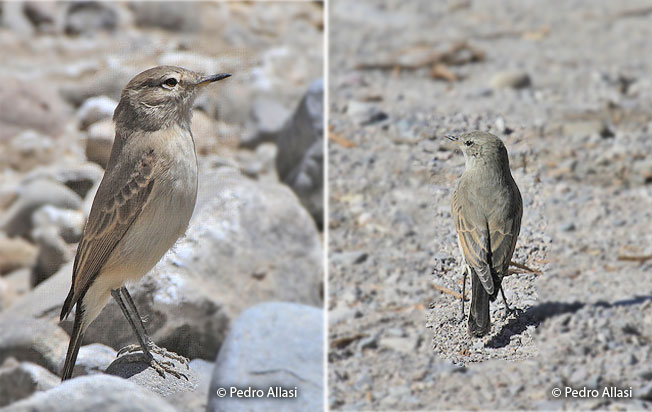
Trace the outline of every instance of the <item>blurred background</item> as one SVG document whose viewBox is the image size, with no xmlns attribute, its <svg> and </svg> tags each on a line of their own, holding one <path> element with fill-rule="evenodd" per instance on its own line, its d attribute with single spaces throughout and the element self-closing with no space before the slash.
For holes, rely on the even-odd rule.
<svg viewBox="0 0 652 412">
<path fill-rule="evenodd" d="M 298 388 L 299 400 L 245 400 L 253 409 L 318 410 L 322 407 L 323 203 L 323 6 L 322 2 L 9 2 L 0 3 L 0 161 L 0 408 L 25 398 L 16 408 L 51 408 L 55 396 L 62 407 L 71 408 L 60 400 L 75 397 L 74 407 L 82 410 L 112 402 L 127 402 L 130 408 L 196 410 L 230 410 L 239 406 L 227 399 L 218 404 L 214 389 L 228 385 L 264 387 L 272 384 Z M 198 203 L 187 234 L 140 283 L 129 288 L 141 314 L 147 317 L 146 328 L 156 343 L 191 359 L 188 383 L 163 381 L 149 370 L 137 375 L 115 367 L 111 372 L 129 380 L 111 380 L 101 373 L 115 360 L 116 350 L 136 340 L 116 304 L 111 301 L 87 332 L 73 376 L 90 376 L 59 387 L 58 379 L 73 318 L 58 324 L 59 311 L 70 286 L 72 260 L 113 142 L 114 128 L 111 118 L 123 87 L 137 74 L 156 65 L 176 65 L 209 74 L 227 72 L 234 76 L 208 89 L 196 101 L 192 125 L 200 166 Z M 113 392 L 133 395 L 116 399 L 102 398 Z M 44 390 L 41 398 L 29 397 Z"/>
<path fill-rule="evenodd" d="M 335 0 L 330 2 L 329 107 L 329 406 L 337 410 L 508 410 L 611 409 L 640 410 L 652 408 L 652 224 L 652 66 L 650 38 L 652 34 L 652 7 L 648 1 L 418 1 L 380 0 L 354 2 Z M 492 304 L 492 331 L 485 339 L 469 339 L 465 323 L 459 323 L 461 288 L 460 258 L 450 208 L 452 194 L 465 166 L 463 156 L 444 136 L 477 129 L 494 133 L 504 141 L 510 156 L 511 171 L 523 195 L 524 215 L 513 261 L 531 267 L 535 272 L 519 269 L 504 281 L 507 301 L 518 308 L 517 315 L 504 318 L 502 300 Z M 552 387 L 633 388 L 630 398 L 602 397 L 587 399 L 553 398 Z"/>
</svg>

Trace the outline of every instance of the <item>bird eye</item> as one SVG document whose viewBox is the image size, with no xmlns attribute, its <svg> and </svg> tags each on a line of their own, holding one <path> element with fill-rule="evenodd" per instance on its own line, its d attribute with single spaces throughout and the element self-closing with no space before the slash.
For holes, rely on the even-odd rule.
<svg viewBox="0 0 652 412">
<path fill-rule="evenodd" d="M 473 144 L 473 142 L 469 140 L 465 142 L 465 145 L 468 146 L 472 146 Z"/>
<path fill-rule="evenodd" d="M 174 78 L 169 78 L 163 82 L 167 86 L 171 87 L 175 87 L 177 84 L 178 83 L 176 79 Z"/>
</svg>

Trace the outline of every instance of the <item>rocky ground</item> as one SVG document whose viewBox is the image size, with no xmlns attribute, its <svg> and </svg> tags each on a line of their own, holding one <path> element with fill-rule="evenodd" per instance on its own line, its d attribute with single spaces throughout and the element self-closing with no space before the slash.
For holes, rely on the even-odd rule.
<svg viewBox="0 0 652 412">
<path fill-rule="evenodd" d="M 334 410 L 535 409 L 599 409 L 652 410 L 652 160 L 651 61 L 648 40 L 652 31 L 652 10 L 646 2 L 575 1 L 550 3 L 511 1 L 498 3 L 462 0 L 440 2 L 388 0 L 356 3 L 334 0 L 330 5 L 329 240 L 329 405 Z M 442 136 L 476 129 L 490 131 L 503 139 L 509 152 L 513 175 L 523 194 L 524 216 L 514 261 L 536 270 L 537 274 L 521 270 L 505 279 L 506 296 L 518 312 L 504 319 L 502 301 L 492 304 L 492 331 L 485 339 L 470 339 L 458 321 L 461 286 L 458 251 L 450 211 L 451 195 L 464 167 L 463 156 Z M 552 395 L 553 388 L 600 389 L 600 396 L 586 399 Z M 632 388 L 630 397 L 602 396 L 603 387 Z"/>
<path fill-rule="evenodd" d="M 285 410 L 314 410 L 322 408 L 322 385 L 323 225 L 323 7 L 320 3 L 192 2 L 7 2 L 0 4 L 0 70 L 5 86 L 0 89 L 0 406 L 12 410 L 87 410 L 91 409 L 140 410 L 240 410 L 243 401 L 220 402 L 215 388 L 231 384 L 298 387 L 298 400 L 291 399 L 282 404 Z M 59 311 L 70 286 L 72 260 L 112 145 L 114 130 L 111 118 L 123 86 L 140 71 L 161 64 L 172 64 L 207 73 L 231 72 L 234 76 L 207 90 L 196 102 L 192 126 L 200 164 L 200 186 L 197 205 L 187 233 L 143 280 L 129 289 L 155 343 L 190 359 L 189 367 L 180 366 L 189 379 L 161 378 L 152 368 L 115 358 L 117 349 L 136 340 L 115 302 L 110 302 L 86 333 L 72 380 L 59 384 L 73 316 L 59 323 Z M 270 404 L 245 402 L 243 406 L 269 411 Z"/>
</svg>

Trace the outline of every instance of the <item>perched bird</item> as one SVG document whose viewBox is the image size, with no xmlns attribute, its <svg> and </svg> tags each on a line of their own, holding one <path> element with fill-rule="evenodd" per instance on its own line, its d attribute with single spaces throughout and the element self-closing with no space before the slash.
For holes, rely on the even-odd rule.
<svg viewBox="0 0 652 412">
<path fill-rule="evenodd" d="M 75 320 L 62 374 L 62 381 L 71 377 L 84 333 L 112 296 L 117 302 L 129 322 L 139 342 L 138 350 L 134 344 L 124 349 L 119 353 L 142 350 L 142 358 L 163 376 L 168 372 L 178 377 L 185 376 L 174 369 L 172 361 L 156 361 L 152 353 L 179 360 L 184 358 L 157 347 L 148 336 L 125 283 L 138 281 L 151 269 L 186 230 L 195 205 L 197 190 L 197 160 L 191 128 L 191 107 L 197 93 L 203 86 L 230 77 L 228 73 L 206 76 L 179 67 L 161 66 L 144 71 L 133 78 L 124 89 L 113 116 L 116 132 L 111 154 L 102 180 L 95 196 L 86 226 L 78 246 L 72 273 L 72 285 L 61 312 L 61 320 L 67 317 L 76 304 Z"/>
<path fill-rule="evenodd" d="M 464 297 L 467 274 L 471 275 L 472 296 L 468 324 L 468 331 L 471 336 L 483 336 L 490 331 L 489 304 L 496 299 L 499 290 L 501 291 L 507 310 L 511 311 L 506 301 L 502 287 L 502 280 L 507 273 L 519 233 L 523 209 L 521 195 L 510 171 L 508 155 L 505 146 L 499 138 L 489 133 L 474 131 L 462 135 L 458 138 L 451 136 L 446 137 L 460 146 L 465 158 L 465 171 L 460 178 L 452 200 L 452 215 L 458 236 L 458 244 L 462 254 L 463 285 L 462 302 L 462 319 L 464 315 Z"/>
</svg>

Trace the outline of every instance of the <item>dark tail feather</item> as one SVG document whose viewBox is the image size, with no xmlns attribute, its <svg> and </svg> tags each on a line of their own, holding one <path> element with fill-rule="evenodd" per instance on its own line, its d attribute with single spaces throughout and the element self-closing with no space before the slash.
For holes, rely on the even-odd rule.
<svg viewBox="0 0 652 412">
<path fill-rule="evenodd" d="M 81 303 L 81 301 L 78 301 L 77 308 L 69 345 L 66 357 L 62 374 L 62 381 L 64 381 L 71 378 L 83 337 L 82 322 L 84 314 Z"/>
<path fill-rule="evenodd" d="M 72 286 L 66 298 L 62 307 L 62 310 L 60 314 L 60 321 L 62 321 L 67 317 L 70 312 L 72 308 L 73 289 Z"/>
<path fill-rule="evenodd" d="M 471 336 L 479 337 L 488 333 L 490 329 L 490 318 L 489 314 L 490 296 L 483 287 L 480 280 L 474 272 L 472 275 L 472 295 L 470 311 L 468 321 L 468 331 Z"/>
</svg>

